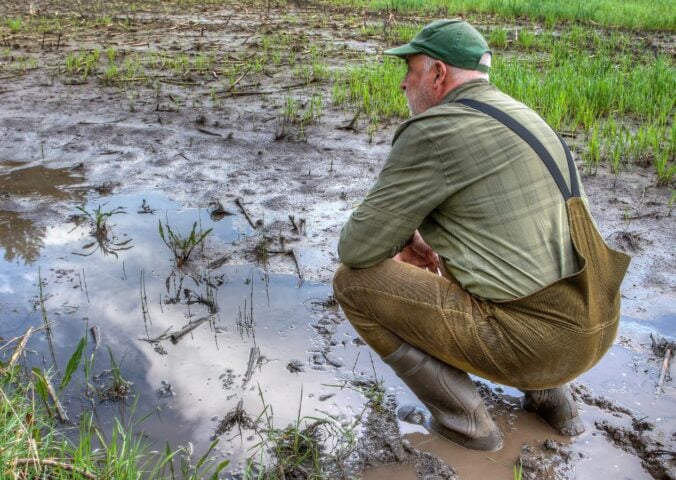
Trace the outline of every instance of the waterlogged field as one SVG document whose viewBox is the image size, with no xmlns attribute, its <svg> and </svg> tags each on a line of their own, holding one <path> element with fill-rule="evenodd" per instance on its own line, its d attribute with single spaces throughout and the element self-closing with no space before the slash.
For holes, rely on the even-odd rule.
<svg viewBox="0 0 676 480">
<path fill-rule="evenodd" d="M 670 360 L 675 352 L 676 231 L 673 220 L 676 129 L 674 121 L 676 5 L 666 1 L 506 2 L 501 0 L 256 2 L 172 0 L 154 1 L 3 3 L 0 7 L 0 246 L 4 259 L 0 264 L 0 478 L 393 478 L 590 478 L 674 479 L 676 400 Z M 342 224 L 376 178 L 396 126 L 409 112 L 399 86 L 404 62 L 382 56 L 383 49 L 406 42 L 429 20 L 459 16 L 469 19 L 486 37 L 494 53 L 491 82 L 538 111 L 572 146 L 598 226 L 608 242 L 634 256 L 623 289 L 623 318 L 619 340 L 602 363 L 581 377 L 573 388 L 588 431 L 572 441 L 558 436 L 518 406 L 519 391 L 488 383 L 480 387 L 506 438 L 502 452 L 471 454 L 395 420 L 394 407 L 414 398 L 351 329 L 331 296 L 330 279 L 338 263 L 334 247 Z"/>
</svg>

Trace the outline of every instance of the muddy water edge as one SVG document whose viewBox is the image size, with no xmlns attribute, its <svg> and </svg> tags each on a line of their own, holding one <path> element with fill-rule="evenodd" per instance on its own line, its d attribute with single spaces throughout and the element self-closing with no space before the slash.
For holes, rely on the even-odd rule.
<svg viewBox="0 0 676 480">
<path fill-rule="evenodd" d="M 505 437 L 505 449 L 493 455 L 461 450 L 409 425 L 399 424 L 393 414 L 396 404 L 415 400 L 399 380 L 360 341 L 332 300 L 329 280 L 337 264 L 334 245 L 341 225 L 372 183 L 387 152 L 394 123 L 369 134 L 351 111 L 329 110 L 330 85 L 319 67 L 335 70 L 382 47 L 380 40 L 355 34 L 364 19 L 360 15 L 291 7 L 273 11 L 237 6 L 206 9 L 114 13 L 107 24 L 74 20 L 99 18 L 103 13 L 64 3 L 71 21 L 62 33 L 22 32 L 7 40 L 13 56 L 25 58 L 24 70 L 4 70 L 0 91 L 0 247 L 4 258 L 0 272 L 0 337 L 7 340 L 44 323 L 43 304 L 51 330 L 31 338 L 25 366 L 51 367 L 57 379 L 80 338 L 87 337 L 87 355 L 95 360 L 91 379 L 80 374 L 64 393 L 64 405 L 73 418 L 92 408 L 105 430 L 115 418 L 150 415 L 141 426 L 153 445 L 189 445 L 196 459 L 216 437 L 220 441 L 214 457 L 234 460 L 227 476 L 241 477 L 246 458 L 272 462 L 265 435 L 305 417 L 304 428 L 320 417 L 325 422 L 323 459 L 327 478 L 512 478 L 514 465 L 522 462 L 526 478 L 675 478 L 676 392 L 665 353 L 674 343 L 675 229 L 668 201 L 670 193 L 644 171 L 630 172 L 618 187 L 609 171 L 584 178 L 594 215 L 608 240 L 631 251 L 635 258 L 624 286 L 623 323 L 617 343 L 597 367 L 580 377 L 574 388 L 587 431 L 573 440 L 559 437 L 519 406 L 519 391 L 497 385 L 479 383 Z M 154 81 L 138 80 L 133 71 L 124 81 L 106 83 L 104 66 L 86 76 L 82 65 L 69 73 L 64 59 L 98 47 L 114 50 L 130 64 L 155 56 Z M 177 75 L 180 65 L 162 65 L 162 54 L 173 51 L 193 59 L 206 50 L 243 65 L 231 79 L 224 71 L 200 71 L 196 65 Z M 296 38 L 287 48 L 298 57 L 299 70 L 291 66 L 290 54 L 260 70 L 243 62 L 262 48 L 266 37 L 280 34 Z M 180 268 L 158 233 L 159 222 L 179 234 L 212 231 Z M 294 120 L 290 98 L 302 113 L 319 97 L 326 112 L 307 124 Z M 107 236 L 92 234 L 91 220 L 89 216 L 109 212 Z M 117 397 L 111 373 L 117 364 L 129 389 Z M 6 16 L 23 13 L 3 5 Z M 44 1 L 44 14 L 56 7 Z"/>
</svg>

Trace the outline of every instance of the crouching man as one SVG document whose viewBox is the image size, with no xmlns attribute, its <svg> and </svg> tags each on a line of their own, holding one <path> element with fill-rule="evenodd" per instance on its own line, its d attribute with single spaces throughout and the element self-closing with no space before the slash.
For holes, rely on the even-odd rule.
<svg viewBox="0 0 676 480">
<path fill-rule="evenodd" d="M 427 408 L 401 406 L 398 413 L 402 420 L 423 424 L 431 431 L 470 449 L 497 450 L 502 446 L 501 434 L 466 372 L 524 391 L 524 408 L 537 413 L 562 435 L 579 435 L 584 429 L 566 383 L 593 366 L 612 345 L 618 326 L 620 302 L 619 288 L 630 258 L 607 247 L 589 215 L 579 176 L 567 146 L 535 112 L 492 86 L 487 78 L 492 56 L 483 37 L 465 21 L 441 20 L 427 25 L 409 44 L 384 52 L 405 59 L 408 69 L 401 86 L 407 97 L 412 116 L 396 130 L 391 151 L 375 184 L 342 229 L 338 249 L 341 262 L 334 279 L 335 296 L 357 332 L 388 363 Z"/>
</svg>

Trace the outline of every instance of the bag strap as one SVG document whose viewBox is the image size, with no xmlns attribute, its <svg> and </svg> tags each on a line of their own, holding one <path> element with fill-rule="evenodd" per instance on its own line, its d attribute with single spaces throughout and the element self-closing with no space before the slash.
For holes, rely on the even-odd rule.
<svg viewBox="0 0 676 480">
<path fill-rule="evenodd" d="M 488 104 L 472 99 L 459 99 L 454 102 L 459 103 L 480 111 L 490 116 L 499 121 L 509 128 L 526 142 L 535 152 L 541 159 L 552 176 L 563 196 L 566 201 L 572 197 L 580 197 L 579 185 L 576 173 L 576 168 L 570 151 L 568 147 L 561 137 L 557 135 L 562 144 L 566 157 L 569 171 L 572 194 L 559 168 L 549 152 L 539 140 L 526 128 L 520 123 L 504 112 Z"/>
</svg>

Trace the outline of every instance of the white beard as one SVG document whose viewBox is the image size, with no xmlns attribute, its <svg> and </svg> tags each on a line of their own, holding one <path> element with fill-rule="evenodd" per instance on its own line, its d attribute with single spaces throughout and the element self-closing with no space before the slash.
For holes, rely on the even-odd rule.
<svg viewBox="0 0 676 480">
<path fill-rule="evenodd" d="M 406 89 L 406 93 L 408 105 L 411 115 L 414 116 L 419 114 L 434 106 L 432 101 L 427 91 L 419 87 L 415 90 Z"/>
</svg>

